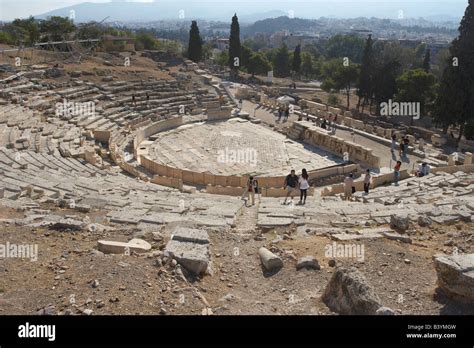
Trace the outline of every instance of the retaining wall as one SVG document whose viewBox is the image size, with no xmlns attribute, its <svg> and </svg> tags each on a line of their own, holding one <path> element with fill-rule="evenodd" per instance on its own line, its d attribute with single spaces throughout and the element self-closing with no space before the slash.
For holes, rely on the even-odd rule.
<svg viewBox="0 0 474 348">
<path fill-rule="evenodd" d="M 372 149 L 347 141 L 334 135 L 330 134 L 324 130 L 314 126 L 312 123 L 305 121 L 297 121 L 293 123 L 293 129 L 298 132 L 289 132 L 293 134 L 299 134 L 299 139 L 300 139 L 308 143 L 325 149 L 342 157 L 347 153 L 350 161 L 362 163 L 370 167 L 379 168 L 380 166 L 380 158 L 376 156 L 372 153 Z"/>
</svg>

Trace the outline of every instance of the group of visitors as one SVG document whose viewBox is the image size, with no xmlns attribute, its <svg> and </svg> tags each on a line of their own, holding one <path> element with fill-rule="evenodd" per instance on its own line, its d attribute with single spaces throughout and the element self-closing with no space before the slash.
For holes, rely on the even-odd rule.
<svg viewBox="0 0 474 348">
<path fill-rule="evenodd" d="M 136 107 L 137 106 L 136 97 L 135 93 L 132 94 L 131 102 L 132 106 Z M 149 105 L 150 97 L 149 93 L 147 91 L 146 94 L 146 103 L 147 107 Z"/>
<path fill-rule="evenodd" d="M 347 200 L 352 200 L 352 195 L 356 192 L 356 188 L 354 180 L 354 175 L 355 174 L 351 173 L 345 178 L 344 183 L 344 199 Z M 363 184 L 364 194 L 369 194 L 370 187 L 372 184 L 372 176 L 369 168 L 368 170 L 367 168 L 364 178 Z"/>
<path fill-rule="evenodd" d="M 299 189 L 300 199 L 297 205 L 305 205 L 307 197 L 307 192 L 310 187 L 309 182 L 309 176 L 306 169 L 302 169 L 302 172 L 300 176 L 296 175 L 295 170 L 291 170 L 290 174 L 285 177 L 284 185 L 286 192 L 286 196 L 283 205 L 287 204 L 288 198 L 292 198 L 288 203 L 290 204 L 294 198 L 295 194 L 297 194 Z"/>
<path fill-rule="evenodd" d="M 397 160 L 396 164 L 394 167 L 394 173 L 395 185 L 399 185 L 398 184 L 400 177 L 400 172 L 402 164 L 401 159 L 407 157 L 407 154 L 410 143 L 408 136 L 405 136 L 399 139 L 399 154 L 400 160 Z M 418 177 L 422 177 L 428 175 L 430 170 L 430 166 L 426 162 L 422 162 L 418 167 L 417 171 L 414 174 Z M 392 135 L 391 150 L 393 156 L 397 146 L 397 138 L 396 133 Z"/>
<path fill-rule="evenodd" d="M 405 137 L 400 138 L 399 143 L 399 148 L 398 146 L 399 152 L 399 157 L 402 158 L 402 157 L 406 158 L 408 150 L 410 143 L 408 136 L 403 136 Z M 392 136 L 391 147 L 391 151 L 393 155 L 395 151 L 397 146 L 397 137 L 395 133 Z"/>
<path fill-rule="evenodd" d="M 316 125 L 323 129 L 331 131 L 334 135 L 336 132 L 336 120 L 332 120 L 330 119 L 328 120 L 324 118 L 320 119 L 321 118 L 317 118 L 316 123 Z"/>
<path fill-rule="evenodd" d="M 290 112 L 290 108 L 289 105 L 285 105 L 281 104 L 278 108 L 278 113 L 279 117 L 278 118 L 278 122 L 280 122 L 282 117 L 283 117 L 285 123 L 288 120 Z"/>
<path fill-rule="evenodd" d="M 284 187 L 286 192 L 286 196 L 283 205 L 291 204 L 295 195 L 300 194 L 300 199 L 297 205 L 305 205 L 307 197 L 307 192 L 310 187 L 309 180 L 309 175 L 306 169 L 302 169 L 301 175 L 297 176 L 295 170 L 291 170 L 290 174 L 285 177 L 284 183 Z M 246 201 L 246 207 L 250 198 L 250 206 L 255 205 L 255 195 L 261 195 L 261 190 L 258 181 L 254 176 L 250 176 L 247 182 L 246 187 L 242 196 L 242 199 Z M 287 198 L 291 198 L 290 202 Z"/>
</svg>

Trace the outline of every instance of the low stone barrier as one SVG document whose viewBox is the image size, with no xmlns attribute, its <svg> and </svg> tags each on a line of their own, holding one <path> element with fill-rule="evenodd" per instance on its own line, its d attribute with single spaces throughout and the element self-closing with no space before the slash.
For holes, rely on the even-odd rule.
<svg viewBox="0 0 474 348">
<path fill-rule="evenodd" d="M 466 173 L 470 173 L 474 172 L 474 164 L 467 164 L 463 165 L 460 165 L 448 166 L 433 168 L 430 170 L 430 174 L 431 173 L 443 172 L 451 174 L 461 171 Z"/>
<path fill-rule="evenodd" d="M 393 172 L 384 174 L 372 177 L 372 181 L 371 188 L 382 186 L 390 183 L 395 182 L 395 177 Z M 330 187 L 325 187 L 320 196 L 332 196 L 337 194 L 344 193 L 344 185 L 342 182 L 341 184 L 337 184 L 329 186 Z M 358 192 L 363 191 L 364 187 L 364 181 L 363 177 L 354 181 L 354 186 Z M 400 176 L 399 180 L 403 180 L 411 177 L 407 170 L 400 171 Z"/>
<path fill-rule="evenodd" d="M 219 186 L 208 185 L 206 188 L 206 193 L 233 196 L 242 196 L 246 187 L 241 187 Z M 284 188 L 272 187 L 260 187 L 261 190 L 260 195 L 263 197 L 286 197 L 287 192 Z M 314 195 L 315 188 L 311 186 L 308 190 L 308 195 L 310 196 Z M 294 195 L 297 196 L 297 194 Z"/>
<path fill-rule="evenodd" d="M 316 127 L 310 123 L 305 121 L 297 121 L 293 123 L 293 128 L 299 131 L 299 138 L 308 143 L 314 145 L 324 148 L 329 151 L 343 157 L 346 152 L 350 161 L 363 163 L 371 167 L 378 168 L 380 167 L 380 158 L 372 154 L 372 149 L 370 149 L 362 146 L 345 140 Z"/>
</svg>

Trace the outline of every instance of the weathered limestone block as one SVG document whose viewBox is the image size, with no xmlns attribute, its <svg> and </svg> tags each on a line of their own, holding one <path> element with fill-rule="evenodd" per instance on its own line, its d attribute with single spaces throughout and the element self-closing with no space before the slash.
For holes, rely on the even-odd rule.
<svg viewBox="0 0 474 348">
<path fill-rule="evenodd" d="M 470 152 L 466 152 L 465 155 L 464 161 L 464 165 L 468 165 L 472 164 L 472 160 L 473 154 Z"/>
<path fill-rule="evenodd" d="M 147 242 L 143 240 L 139 239 L 133 239 L 127 243 L 123 242 L 110 241 L 98 240 L 98 250 L 106 254 L 125 254 L 126 252 L 130 252 L 142 253 L 151 250 L 151 245 Z"/>
<path fill-rule="evenodd" d="M 438 277 L 438 285 L 447 295 L 457 299 L 466 301 L 470 303 L 474 303 L 474 254 L 461 254 L 457 255 L 434 255 L 434 264 Z"/>
<path fill-rule="evenodd" d="M 440 134 L 435 134 L 431 137 L 431 141 L 434 146 L 441 146 L 446 144 L 447 140 L 439 135 Z"/>
<path fill-rule="evenodd" d="M 267 271 L 271 272 L 279 269 L 283 267 L 283 263 L 281 259 L 281 258 L 274 254 L 266 248 L 263 247 L 259 249 L 259 254 L 262 264 Z"/>
<path fill-rule="evenodd" d="M 297 265 L 296 264 L 296 269 L 299 270 L 304 268 L 309 269 L 313 269 L 320 270 L 321 268 L 319 264 L 317 259 L 312 256 L 306 256 L 299 259 Z"/>
<path fill-rule="evenodd" d="M 322 299 L 329 308 L 335 312 L 346 315 L 374 315 L 382 305 L 380 299 L 366 279 L 356 268 L 338 268 L 334 273 L 323 294 Z"/>
<path fill-rule="evenodd" d="M 167 245 L 165 250 L 165 254 L 175 259 L 180 264 L 188 270 L 198 275 L 203 273 L 207 270 L 210 260 L 209 249 L 207 244 L 202 244 L 187 242 L 183 242 L 175 240 L 170 240 Z"/>
</svg>

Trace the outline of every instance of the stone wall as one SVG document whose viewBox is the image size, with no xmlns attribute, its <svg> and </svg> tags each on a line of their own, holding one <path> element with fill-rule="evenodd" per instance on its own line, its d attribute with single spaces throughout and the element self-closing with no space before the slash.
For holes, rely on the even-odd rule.
<svg viewBox="0 0 474 348">
<path fill-rule="evenodd" d="M 182 190 L 183 184 L 202 186 L 206 186 L 211 193 L 235 195 L 242 194 L 243 189 L 246 185 L 248 178 L 247 176 L 230 176 L 216 175 L 209 173 L 196 172 L 167 166 L 156 162 L 144 155 L 138 156 L 137 151 L 141 143 L 150 136 L 160 132 L 178 127 L 184 123 L 182 117 L 177 117 L 157 122 L 149 126 L 135 130 L 134 135 L 118 132 L 114 132 L 110 137 L 110 146 L 111 156 L 115 163 L 132 175 L 144 179 L 145 175 L 137 170 L 134 166 L 125 161 L 125 148 L 129 142 L 130 137 L 133 136 L 133 149 L 135 157 L 140 165 L 154 175 L 151 182 L 161 185 L 177 188 Z M 279 197 L 285 194 L 283 187 L 285 176 L 277 176 L 273 177 L 258 177 L 259 183 L 263 190 L 262 194 L 274 197 Z M 359 171 L 359 165 L 355 164 L 348 164 L 344 166 L 335 166 L 307 172 L 312 180 Z"/>
<path fill-rule="evenodd" d="M 395 181 L 395 177 L 393 172 L 385 174 L 372 177 L 372 183 L 371 188 L 373 188 L 385 185 L 391 183 Z M 337 184 L 325 187 L 320 196 L 330 196 L 342 193 L 344 192 L 344 185 L 342 182 L 341 184 Z M 357 191 L 363 191 L 364 185 L 363 177 L 354 181 L 354 185 Z M 400 170 L 400 176 L 399 180 L 403 180 L 410 177 L 408 170 Z"/>
<path fill-rule="evenodd" d="M 311 123 L 306 121 L 297 121 L 293 123 L 293 129 L 297 131 L 301 140 L 308 143 L 325 149 L 342 157 L 343 157 L 346 152 L 350 161 L 362 163 L 370 167 L 376 168 L 380 168 L 380 158 L 372 154 L 372 149 L 370 149 L 354 143 L 350 142 L 331 134 L 328 132 L 315 126 Z M 296 132 L 289 132 L 295 136 Z"/>
<path fill-rule="evenodd" d="M 175 188 L 180 190 L 181 192 L 183 189 L 183 183 L 181 179 L 174 178 L 170 177 L 165 177 L 157 175 L 155 175 L 151 180 L 150 182 L 156 184 L 169 187 Z"/>
<path fill-rule="evenodd" d="M 133 145 L 134 153 L 135 158 L 137 158 L 137 150 L 139 146 L 144 140 L 153 135 L 160 132 L 179 127 L 183 124 L 183 117 L 181 116 L 176 117 L 160 121 L 146 127 L 136 130 L 135 134 L 136 134 Z"/>
<path fill-rule="evenodd" d="M 111 137 L 111 132 L 109 131 L 98 130 L 94 130 L 93 133 L 94 137 L 96 140 L 106 144 L 109 143 L 110 135 Z"/>
<path fill-rule="evenodd" d="M 474 164 L 467 164 L 465 165 L 446 166 L 444 167 L 431 168 L 430 172 L 432 173 L 443 172 L 451 174 L 461 171 L 466 173 L 470 173 L 474 172 Z"/>
<path fill-rule="evenodd" d="M 245 188 L 243 187 L 218 186 L 208 185 L 206 188 L 206 193 L 215 194 L 234 196 L 242 196 L 244 192 Z M 287 192 L 284 188 L 272 187 L 261 187 L 261 196 L 266 197 L 286 197 Z M 310 187 L 308 191 L 308 196 L 314 196 L 315 187 Z M 259 181 L 260 184 L 260 178 Z"/>
<path fill-rule="evenodd" d="M 156 175 L 179 179 L 185 184 L 194 185 L 205 185 L 225 187 L 232 187 L 241 189 L 246 186 L 248 176 L 230 176 L 216 175 L 209 173 L 205 173 L 195 172 L 163 165 L 155 162 L 142 154 L 139 159 L 142 166 L 152 173 Z M 359 171 L 359 166 L 356 164 L 349 164 L 345 166 L 337 166 L 310 171 L 308 173 L 310 180 L 317 179 Z M 266 177 L 257 177 L 260 186 L 270 188 L 282 188 L 285 180 L 285 176 Z"/>
</svg>

